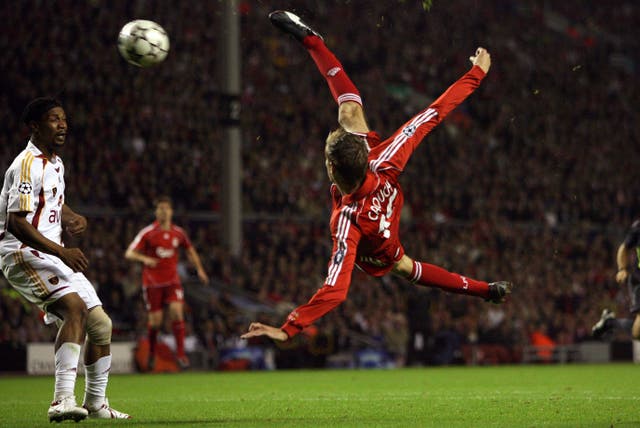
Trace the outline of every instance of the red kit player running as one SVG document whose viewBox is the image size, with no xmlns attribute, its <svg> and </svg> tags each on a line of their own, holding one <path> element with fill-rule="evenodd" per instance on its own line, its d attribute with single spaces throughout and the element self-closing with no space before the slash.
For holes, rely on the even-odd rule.
<svg viewBox="0 0 640 428">
<path fill-rule="evenodd" d="M 398 178 L 409 158 L 426 135 L 477 88 L 490 68 L 490 55 L 484 48 L 478 48 L 474 56 L 470 57 L 473 67 L 427 108 L 408 121 L 389 138 L 382 142 L 377 133 L 370 131 L 365 119 L 359 92 L 344 71 L 342 65 L 326 46 L 321 36 L 291 12 L 277 11 L 270 14 L 271 23 L 302 42 L 326 80 L 339 109 L 338 119 L 340 127 L 327 136 L 325 151 L 327 173 L 332 182 L 331 191 L 333 206 L 330 224 L 333 243 L 333 250 L 325 283 L 308 302 L 292 311 L 283 326 L 278 328 L 259 323 L 252 323 L 243 338 L 265 335 L 276 340 L 287 340 L 346 300 L 354 265 L 373 276 L 380 276 L 392 272 L 420 285 L 439 288 L 449 292 L 477 296 L 494 303 L 501 303 L 511 291 L 512 283 L 504 281 L 489 283 L 466 277 L 427 263 L 413 260 L 405 254 L 398 233 L 403 197 Z"/>
<path fill-rule="evenodd" d="M 155 353 L 158 331 L 162 326 L 164 304 L 169 306 L 169 314 L 176 343 L 176 357 L 178 363 L 182 369 L 189 367 L 189 361 L 184 349 L 185 328 L 183 311 L 184 293 L 177 270 L 178 256 L 178 247 L 184 248 L 191 263 L 195 266 L 199 278 L 205 285 L 210 281 L 203 267 L 198 254 L 183 229 L 173 224 L 172 219 L 173 212 L 171 201 L 168 197 L 161 197 L 156 200 L 155 207 L 156 221 L 141 230 L 131 243 L 126 251 L 125 256 L 128 260 L 143 262 L 142 282 L 143 288 L 143 295 L 148 313 L 149 361 L 147 370 L 152 371 L 155 364 Z"/>
</svg>

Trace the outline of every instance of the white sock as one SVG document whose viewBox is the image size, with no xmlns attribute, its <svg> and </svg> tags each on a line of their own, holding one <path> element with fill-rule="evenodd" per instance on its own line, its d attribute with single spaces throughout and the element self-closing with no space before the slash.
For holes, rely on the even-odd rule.
<svg viewBox="0 0 640 428">
<path fill-rule="evenodd" d="M 85 388 L 84 405 L 93 410 L 99 409 L 105 401 L 109 373 L 111 366 L 112 355 L 108 355 L 98 359 L 95 363 L 85 366 Z"/>
<path fill-rule="evenodd" d="M 81 349 L 81 345 L 65 341 L 55 353 L 55 378 L 54 401 L 59 400 L 67 396 L 73 396 L 77 374 L 77 368 Z"/>
</svg>

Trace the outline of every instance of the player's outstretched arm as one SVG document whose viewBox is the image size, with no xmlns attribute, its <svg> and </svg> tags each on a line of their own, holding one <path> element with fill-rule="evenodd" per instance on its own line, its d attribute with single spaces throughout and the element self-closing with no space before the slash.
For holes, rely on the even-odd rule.
<svg viewBox="0 0 640 428">
<path fill-rule="evenodd" d="M 471 69 L 455 82 L 428 107 L 427 112 L 432 111 L 436 115 L 430 115 L 431 119 L 423 122 L 416 133 L 422 138 L 470 95 L 477 89 L 489 70 L 491 65 L 491 57 L 487 50 L 481 47 L 477 47 L 474 55 L 469 58 L 473 65 Z"/>
<path fill-rule="evenodd" d="M 401 172 L 415 149 L 434 128 L 445 119 L 447 115 L 459 105 L 479 87 L 491 65 L 491 58 L 486 49 L 479 47 L 470 58 L 473 65 L 467 72 L 451 85 L 434 101 L 425 109 L 421 111 L 402 125 L 391 137 L 385 140 L 385 144 L 380 144 L 375 148 L 381 151 L 386 150 L 389 144 L 395 144 L 400 141 L 405 141 L 394 147 L 393 156 L 380 156 L 372 165 L 373 169 L 391 167 Z M 401 135 L 401 140 L 395 138 Z"/>
<path fill-rule="evenodd" d="M 288 338 L 288 334 L 281 329 L 264 324 L 256 322 L 250 324 L 248 332 L 242 335 L 241 338 L 244 339 L 252 338 L 253 337 L 266 336 L 272 339 L 280 341 L 286 341 Z"/>
<path fill-rule="evenodd" d="M 352 101 L 347 101 L 339 104 L 338 121 L 339 123 L 346 131 L 354 133 L 366 133 L 370 130 L 366 121 L 363 107 L 360 103 Z M 481 47 L 478 47 L 474 55 L 470 57 L 470 60 L 474 66 L 478 66 L 485 74 L 489 71 L 491 64 L 491 57 L 487 50 Z"/>
</svg>

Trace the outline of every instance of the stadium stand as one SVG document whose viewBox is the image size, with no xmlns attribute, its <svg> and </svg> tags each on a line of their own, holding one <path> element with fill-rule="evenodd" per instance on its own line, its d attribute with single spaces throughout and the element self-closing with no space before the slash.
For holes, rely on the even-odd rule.
<svg viewBox="0 0 640 428">
<path fill-rule="evenodd" d="M 346 355 L 360 349 L 379 349 L 385 362 L 367 360 L 369 364 L 411 364 L 493 363 L 521 361 L 536 334 L 543 334 L 563 349 L 590 340 L 590 329 L 605 304 L 624 314 L 627 294 L 613 282 L 615 248 L 640 208 L 634 183 L 640 182 L 634 156 L 637 144 L 638 65 L 628 52 L 637 52 L 639 12 L 633 1 L 618 0 L 606 8 L 578 1 L 531 4 L 500 0 L 478 3 L 470 14 L 467 1 L 436 2 L 427 14 L 418 2 L 316 1 L 283 1 L 320 28 L 360 89 L 372 127 L 386 136 L 466 70 L 465 55 L 481 43 L 491 51 L 494 65 L 484 86 L 424 143 L 407 168 L 402 181 L 407 197 L 403 234 L 408 252 L 447 268 L 479 278 L 512 280 L 516 285 L 512 301 L 502 307 L 412 286 L 390 277 L 379 281 L 356 273 L 348 301 L 297 340 L 274 349 L 278 367 L 352 365 Z M 157 194 L 169 193 L 176 204 L 176 221 L 187 228 L 215 285 L 210 291 L 188 283 L 189 321 L 209 367 L 218 367 L 224 350 L 238 345 L 238 336 L 253 316 L 278 324 L 290 308 L 307 300 L 323 281 L 329 252 L 327 218 L 329 202 L 322 152 L 325 135 L 336 123 L 336 108 L 301 48 L 270 27 L 266 2 L 242 2 L 243 208 L 245 212 L 243 254 L 236 260 L 219 244 L 220 141 L 222 134 L 217 114 L 216 2 L 123 2 L 85 1 L 39 2 L 35 0 L 0 4 L 2 21 L 22 24 L 6 26 L 0 39 L 4 88 L 0 96 L 0 112 L 5 121 L 0 133 L 0 165 L 4 171 L 27 138 L 17 119 L 25 103 L 34 96 L 58 94 L 65 104 L 72 128 L 64 158 L 69 204 L 89 218 L 90 230 L 77 242 L 92 260 L 88 273 L 113 319 L 116 339 L 135 340 L 146 332 L 136 267 L 123 260 L 124 248 L 141 226 L 151 221 L 150 203 Z M 171 36 L 172 49 L 165 64 L 142 71 L 126 64 L 117 54 L 114 40 L 122 23 L 141 13 L 162 23 Z M 37 310 L 21 302 L 2 277 L 0 281 L 0 353 L 20 352 L 31 341 L 51 341 L 55 330 L 42 326 Z M 478 360 L 477 346 L 484 346 L 485 360 Z"/>
</svg>

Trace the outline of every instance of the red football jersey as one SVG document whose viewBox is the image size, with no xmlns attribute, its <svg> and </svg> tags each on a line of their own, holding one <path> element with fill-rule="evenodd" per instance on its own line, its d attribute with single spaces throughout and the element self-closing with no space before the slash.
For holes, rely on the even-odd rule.
<svg viewBox="0 0 640 428">
<path fill-rule="evenodd" d="M 334 184 L 331 188 L 333 207 L 330 224 L 333 243 L 333 251 L 328 267 L 328 274 L 324 284 L 307 303 L 292 311 L 282 328 L 291 337 L 337 306 L 346 298 L 354 264 L 373 276 L 381 276 L 389 272 L 404 253 L 398 234 L 400 215 L 404 199 L 398 178 L 415 149 L 428 133 L 479 86 L 486 73 L 475 65 L 427 108 L 408 121 L 389 138 L 381 142 L 377 133 L 370 132 L 364 136 L 370 148 L 368 168 L 364 182 L 354 193 L 343 196 Z"/>
<path fill-rule="evenodd" d="M 178 252 L 178 248 L 190 249 L 192 245 L 184 230 L 177 226 L 172 224 L 169 230 L 162 229 L 157 221 L 141 229 L 129 246 L 129 248 L 153 258 L 158 259 L 158 264 L 154 267 L 150 267 L 144 266 L 142 276 L 143 287 L 152 287 L 163 286 L 174 283 L 181 283 L 177 272 Z"/>
</svg>

